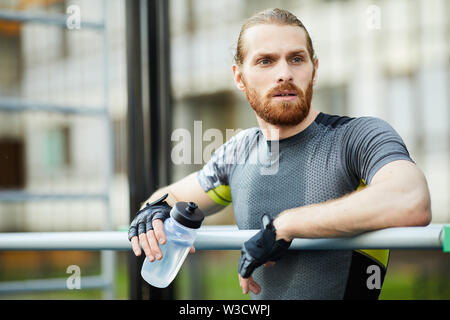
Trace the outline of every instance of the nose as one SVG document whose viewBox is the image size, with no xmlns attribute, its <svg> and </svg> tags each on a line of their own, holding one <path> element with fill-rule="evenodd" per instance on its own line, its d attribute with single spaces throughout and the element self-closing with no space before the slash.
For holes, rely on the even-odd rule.
<svg viewBox="0 0 450 320">
<path fill-rule="evenodd" d="M 277 83 L 289 82 L 293 81 L 293 74 L 287 62 L 285 61 L 279 63 L 278 73 L 277 78 Z"/>
</svg>

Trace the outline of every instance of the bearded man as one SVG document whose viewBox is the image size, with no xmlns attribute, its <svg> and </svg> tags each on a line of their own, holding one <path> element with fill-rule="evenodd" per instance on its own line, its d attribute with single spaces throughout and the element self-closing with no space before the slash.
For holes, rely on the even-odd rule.
<svg viewBox="0 0 450 320">
<path fill-rule="evenodd" d="M 288 250 L 293 238 L 322 238 L 354 236 L 363 232 L 391 227 L 428 225 L 431 220 L 430 197 L 425 177 L 411 158 L 402 139 L 390 125 L 381 119 L 370 117 L 353 118 L 326 114 L 311 107 L 318 63 L 308 31 L 295 15 L 283 9 L 270 9 L 250 17 L 243 25 L 238 40 L 235 61 L 232 70 L 236 87 L 245 94 L 260 126 L 241 131 L 219 147 L 202 169 L 156 192 L 149 199 L 150 203 L 162 197 L 158 207 L 163 202 L 167 211 L 178 201 L 193 201 L 207 214 L 214 213 L 232 203 L 237 224 L 240 229 L 261 229 L 256 235 L 244 243 L 238 267 L 238 278 L 244 294 L 251 293 L 252 299 L 378 299 L 388 263 L 389 250 Z M 141 254 L 141 246 L 150 261 L 163 258 L 158 244 L 164 244 L 166 240 L 160 214 L 147 229 L 142 225 L 150 211 L 143 211 L 130 226 L 129 238 L 136 256 Z M 374 286 L 369 282 L 370 270 L 378 270 L 380 278 Z"/>
</svg>

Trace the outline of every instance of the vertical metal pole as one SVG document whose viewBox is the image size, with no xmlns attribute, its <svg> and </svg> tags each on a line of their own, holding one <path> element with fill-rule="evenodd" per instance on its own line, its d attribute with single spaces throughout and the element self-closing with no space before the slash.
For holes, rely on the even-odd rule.
<svg viewBox="0 0 450 320">
<path fill-rule="evenodd" d="M 171 160 L 170 155 L 171 139 L 170 141 L 171 129 L 171 100 L 170 77 L 170 49 L 169 45 L 170 41 L 169 22 L 169 1 L 165 0 L 150 0 L 146 2 L 147 8 L 147 28 L 143 31 L 147 36 L 147 46 L 148 52 L 142 54 L 147 54 L 148 69 L 147 70 L 148 88 L 149 96 L 148 111 L 149 135 L 148 140 L 149 160 L 148 164 L 149 182 L 149 188 L 152 193 L 159 188 L 170 184 L 170 166 Z M 174 299 L 174 284 L 171 284 L 168 288 L 162 289 L 151 287 L 149 297 L 152 299 Z"/>
<path fill-rule="evenodd" d="M 149 71 L 150 111 L 150 124 L 153 129 L 151 132 L 151 149 L 152 161 L 152 165 L 151 169 L 154 176 L 158 178 L 157 185 L 151 186 L 156 188 L 164 186 L 170 183 L 171 164 L 170 151 L 171 146 L 172 112 L 170 66 L 170 41 L 169 18 L 169 6 L 170 2 L 167 0 L 150 0 L 148 3 L 148 23 Z"/>
<path fill-rule="evenodd" d="M 144 149 L 142 115 L 142 86 L 141 63 L 140 27 L 139 0 L 130 0 L 126 2 L 126 33 L 127 55 L 127 81 L 128 103 L 128 114 L 127 118 L 128 126 L 128 140 L 127 144 L 128 152 L 128 171 L 130 206 L 130 222 L 134 217 L 136 212 L 139 210 L 140 204 L 145 198 L 149 191 L 145 182 Z M 134 300 L 143 298 L 142 286 L 145 284 L 140 276 L 140 269 L 145 255 L 136 258 L 130 250 L 128 259 L 129 265 L 129 298 Z"/>
<path fill-rule="evenodd" d="M 171 105 L 169 48 L 168 13 L 168 1 L 156 0 L 142 1 L 134 0 L 126 2 L 127 40 L 128 94 L 128 168 L 130 195 L 130 222 L 138 210 L 141 203 L 157 189 L 170 183 L 170 157 Z M 129 266 L 130 284 L 130 299 L 174 299 L 174 293 L 173 285 L 163 289 L 151 287 L 140 277 L 140 270 L 144 257 L 137 258 L 130 252 Z"/>
</svg>

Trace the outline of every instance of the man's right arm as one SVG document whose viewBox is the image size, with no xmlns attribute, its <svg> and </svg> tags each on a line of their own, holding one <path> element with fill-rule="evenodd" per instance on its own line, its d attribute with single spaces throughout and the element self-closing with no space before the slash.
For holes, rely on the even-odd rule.
<svg viewBox="0 0 450 320">
<path fill-rule="evenodd" d="M 143 205 L 156 201 L 166 194 L 168 194 L 166 201 L 172 208 L 176 202 L 195 202 L 206 216 L 219 211 L 232 202 L 231 197 L 231 191 L 229 185 L 229 178 L 231 173 L 241 156 L 246 154 L 246 150 L 248 149 L 249 137 L 255 139 L 257 132 L 254 127 L 239 132 L 229 139 L 212 154 L 210 159 L 199 172 L 195 172 L 176 182 L 170 185 L 157 190 Z M 149 260 L 162 259 L 162 254 L 158 244 L 164 244 L 166 240 L 163 229 L 163 221 L 160 219 L 154 219 L 151 225 L 153 229 L 135 236 L 131 238 L 132 246 L 135 253 L 138 257 L 141 253 L 140 245 L 149 259 Z M 194 252 L 193 246 L 191 252 Z"/>
<path fill-rule="evenodd" d="M 141 207 L 142 209 L 145 205 L 145 203 L 155 201 L 168 192 L 169 195 L 165 201 L 172 207 L 177 202 L 182 201 L 187 202 L 191 201 L 197 203 L 198 207 L 207 215 L 215 213 L 223 208 L 223 206 L 219 205 L 212 200 L 202 188 L 197 178 L 198 172 L 193 172 L 182 179 L 170 185 L 157 190 Z"/>
<path fill-rule="evenodd" d="M 148 200 L 144 202 L 141 208 L 143 208 L 147 202 L 150 203 L 160 198 L 167 193 L 168 195 L 165 201 L 172 207 L 179 201 L 188 202 L 194 202 L 198 205 L 199 209 L 203 211 L 206 216 L 217 212 L 224 208 L 224 207 L 214 202 L 203 189 L 197 179 L 197 172 L 194 172 L 182 179 L 168 186 L 161 188 L 154 192 Z M 162 253 L 158 244 L 163 244 L 167 241 L 163 229 L 163 221 L 158 219 L 153 221 L 153 230 L 149 230 L 146 234 L 142 234 L 131 239 L 132 248 L 136 256 L 141 256 L 141 245 L 149 261 L 160 260 L 162 257 Z M 194 248 L 192 248 L 190 252 L 194 252 Z"/>
</svg>

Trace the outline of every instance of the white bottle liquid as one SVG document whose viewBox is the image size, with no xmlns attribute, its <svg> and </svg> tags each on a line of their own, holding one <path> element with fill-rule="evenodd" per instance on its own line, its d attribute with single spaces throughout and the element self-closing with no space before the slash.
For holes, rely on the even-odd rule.
<svg viewBox="0 0 450 320">
<path fill-rule="evenodd" d="M 155 260 L 151 263 L 146 257 L 141 270 L 141 275 L 150 285 L 160 288 L 165 288 L 173 281 L 182 265 L 195 239 L 198 230 L 204 217 L 202 212 L 198 209 L 196 204 L 192 202 L 187 203 L 183 202 L 178 202 L 171 211 L 170 218 L 166 219 L 164 223 L 164 230 L 166 237 L 166 243 L 160 246 L 163 256 L 161 260 Z"/>
</svg>

